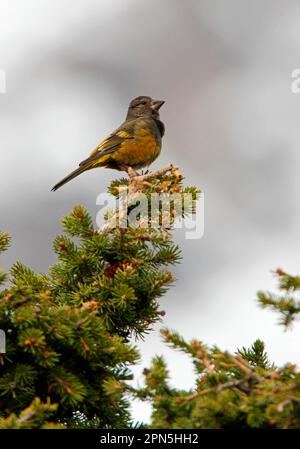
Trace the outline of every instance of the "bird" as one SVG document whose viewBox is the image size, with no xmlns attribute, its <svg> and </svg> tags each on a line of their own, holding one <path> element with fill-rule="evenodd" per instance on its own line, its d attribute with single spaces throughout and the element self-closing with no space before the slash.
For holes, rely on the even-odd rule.
<svg viewBox="0 0 300 449">
<path fill-rule="evenodd" d="M 85 171 L 98 167 L 104 167 L 136 174 L 135 170 L 142 169 L 149 166 L 159 155 L 161 150 L 162 141 L 165 131 L 164 123 L 160 119 L 159 111 L 161 107 L 165 102 L 161 100 L 155 100 L 148 96 L 138 96 L 131 101 L 129 105 L 126 118 L 119 128 L 112 132 L 107 138 L 103 140 L 93 149 L 88 158 L 82 161 L 77 168 L 55 185 L 51 190 L 55 191 Z"/>
</svg>

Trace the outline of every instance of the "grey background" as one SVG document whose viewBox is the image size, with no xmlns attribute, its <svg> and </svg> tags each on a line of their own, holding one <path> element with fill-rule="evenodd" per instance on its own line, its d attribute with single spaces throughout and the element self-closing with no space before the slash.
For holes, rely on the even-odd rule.
<svg viewBox="0 0 300 449">
<path fill-rule="evenodd" d="M 86 205 L 95 217 L 97 212 L 96 197 L 118 173 L 106 170 L 97 170 L 85 174 L 55 193 L 50 192 L 51 187 L 77 165 L 101 139 L 121 123 L 130 99 L 141 94 L 167 100 L 161 114 L 166 124 L 163 152 L 152 168 L 157 168 L 171 161 L 180 167 L 189 184 L 196 184 L 206 193 L 205 234 L 201 240 L 185 240 L 182 231 L 176 231 L 176 239 L 183 249 L 183 261 L 176 271 L 177 283 L 160 303 L 167 314 L 162 324 L 177 330 L 187 338 L 197 337 L 209 344 L 233 351 L 259 337 L 265 341 L 271 357 L 276 363 L 300 362 L 298 342 L 300 331 L 298 326 L 291 332 L 283 332 L 272 313 L 259 310 L 255 301 L 257 289 L 276 288 L 271 271 L 279 266 L 293 273 L 299 270 L 299 144 L 300 96 L 291 92 L 291 72 L 300 66 L 300 3 L 295 0 L 185 0 L 85 0 L 26 0 L 2 0 L 0 7 L 0 68 L 6 71 L 7 93 L 0 95 L 0 142 L 1 154 L 0 177 L 0 228 L 12 232 L 13 246 L 1 259 L 1 266 L 7 268 L 18 258 L 38 271 L 46 271 L 55 258 L 51 249 L 51 242 L 60 229 L 59 218 L 78 203 Z M 159 326 L 139 344 L 143 360 L 134 370 L 140 384 L 142 369 L 155 353 L 164 353 L 169 362 L 172 380 L 179 388 L 193 385 L 192 367 L 183 355 L 175 353 L 160 343 Z M 135 402 L 133 409 L 134 417 L 140 420 L 149 418 L 149 406 Z"/>
</svg>

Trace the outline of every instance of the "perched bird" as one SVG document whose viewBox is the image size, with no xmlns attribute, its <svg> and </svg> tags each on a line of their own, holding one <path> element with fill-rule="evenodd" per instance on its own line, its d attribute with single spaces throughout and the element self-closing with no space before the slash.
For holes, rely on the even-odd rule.
<svg viewBox="0 0 300 449">
<path fill-rule="evenodd" d="M 104 140 L 91 152 L 90 156 L 79 164 L 79 167 L 55 185 L 52 189 L 53 192 L 77 176 L 86 171 L 98 167 L 105 167 L 128 172 L 131 168 L 133 170 L 146 167 L 152 163 L 158 156 L 161 150 L 161 142 L 165 129 L 164 124 L 160 121 L 159 110 L 165 101 L 154 100 L 147 96 L 139 96 L 130 102 L 126 119 L 124 123 Z"/>
</svg>

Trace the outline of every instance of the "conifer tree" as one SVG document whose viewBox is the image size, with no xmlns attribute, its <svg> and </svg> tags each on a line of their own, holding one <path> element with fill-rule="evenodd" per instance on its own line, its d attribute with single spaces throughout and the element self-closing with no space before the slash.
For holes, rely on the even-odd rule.
<svg viewBox="0 0 300 449">
<path fill-rule="evenodd" d="M 180 250 L 172 241 L 171 229 L 184 194 L 191 193 L 190 203 L 185 211 L 193 213 L 195 200 L 198 194 L 197 189 L 183 187 L 182 176 L 171 165 L 165 169 L 138 177 L 134 175 L 128 180 L 124 178 L 112 183 L 108 190 L 117 199 L 124 190 L 128 193 L 126 209 L 116 208 L 106 213 L 106 225 L 100 230 L 94 227 L 90 214 L 81 206 L 77 206 L 62 221 L 63 233 L 56 238 L 53 246 L 58 259 L 48 274 L 36 273 L 20 262 L 15 263 L 8 274 L 0 271 L 0 283 L 10 282 L 0 293 L 0 327 L 6 334 L 6 354 L 0 354 L 0 428 L 61 427 L 85 427 L 124 428 L 132 425 L 128 410 L 128 392 L 126 381 L 131 378 L 130 366 L 138 360 L 137 349 L 129 342 L 132 336 L 142 337 L 163 314 L 159 309 L 158 300 L 165 292 L 174 279 L 168 268 L 179 261 Z M 146 210 L 140 211 L 138 226 L 119 225 L 135 208 L 143 198 L 150 199 L 151 194 L 169 195 L 174 192 L 178 194 L 171 206 L 169 224 L 165 227 L 164 210 L 160 208 L 156 224 L 151 222 Z M 10 240 L 8 234 L 0 233 L 0 251 L 6 250 Z M 113 217 L 120 219 L 113 223 Z"/>
<path fill-rule="evenodd" d="M 287 363 L 282 367 L 278 367 L 269 361 L 264 344 L 261 340 L 256 340 L 250 348 L 241 348 L 234 355 L 215 346 L 209 347 L 199 340 L 185 341 L 180 335 L 167 329 L 162 329 L 163 340 L 173 348 L 182 351 L 192 359 L 195 372 L 195 387 L 185 390 L 179 390 L 171 386 L 166 361 L 160 356 L 154 357 L 150 368 L 144 371 L 145 387 L 135 391 L 137 397 L 151 402 L 153 410 L 151 428 L 179 428 L 184 429 L 219 428 L 300 428 L 300 373 L 295 364 Z M 299 294 L 300 280 L 299 276 L 291 276 L 279 268 L 276 272 L 279 282 L 280 295 L 258 291 L 258 301 L 261 306 L 279 312 L 281 324 L 286 327 L 299 316 L 300 306 Z"/>
<path fill-rule="evenodd" d="M 121 201 L 124 192 L 128 193 L 125 204 L 107 211 L 105 224 L 101 229 L 95 228 L 91 215 L 80 205 L 62 220 L 63 233 L 56 238 L 53 245 L 58 260 L 47 274 L 37 273 L 17 261 L 7 273 L 0 269 L 0 329 L 6 333 L 6 353 L 0 355 L 0 428 L 126 428 L 134 426 L 128 410 L 129 400 L 134 396 L 151 402 L 153 410 L 150 428 L 300 428 L 300 374 L 295 364 L 288 363 L 282 367 L 276 367 L 269 359 L 263 342 L 257 338 L 250 348 L 239 348 L 234 355 L 216 346 L 209 347 L 197 339 L 188 342 L 175 332 L 164 328 L 161 335 L 167 344 L 193 358 L 196 385 L 187 390 L 179 390 L 171 386 L 166 361 L 160 356 L 154 357 L 151 367 L 145 370 L 145 388 L 134 389 L 126 381 L 132 378 L 129 366 L 137 362 L 139 355 L 131 340 L 145 336 L 155 322 L 162 319 L 164 312 L 159 309 L 158 300 L 175 280 L 168 268 L 180 260 L 180 250 L 172 241 L 172 229 L 175 219 L 195 212 L 195 201 L 199 193 L 195 187 L 184 187 L 182 176 L 171 166 L 157 172 L 115 181 L 107 188 L 110 194 Z M 300 278 L 278 269 L 279 293 L 258 292 L 259 305 L 279 313 L 281 325 L 287 327 L 298 318 L 300 310 Z M 169 212 L 159 206 L 157 216 L 149 218 L 150 206 L 139 208 L 146 197 L 149 206 L 154 195 L 160 195 L 160 199 L 173 193 Z M 11 240 L 7 233 L 0 231 L 0 252 L 8 249 Z M 138 219 L 134 226 L 128 219 L 132 213 Z"/>
</svg>

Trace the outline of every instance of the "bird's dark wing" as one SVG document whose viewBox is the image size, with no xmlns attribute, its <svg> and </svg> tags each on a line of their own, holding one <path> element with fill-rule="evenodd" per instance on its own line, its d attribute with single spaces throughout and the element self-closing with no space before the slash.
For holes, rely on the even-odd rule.
<svg viewBox="0 0 300 449">
<path fill-rule="evenodd" d="M 134 130 L 135 120 L 126 122 L 122 125 L 107 138 L 102 141 L 91 153 L 89 157 L 80 163 L 79 166 L 88 165 L 92 162 L 98 162 L 99 158 L 101 160 L 102 157 L 114 152 L 119 148 L 123 142 L 129 139 L 134 139 Z"/>
</svg>

